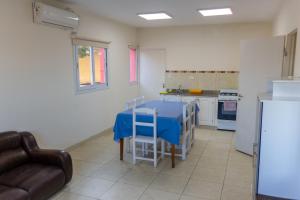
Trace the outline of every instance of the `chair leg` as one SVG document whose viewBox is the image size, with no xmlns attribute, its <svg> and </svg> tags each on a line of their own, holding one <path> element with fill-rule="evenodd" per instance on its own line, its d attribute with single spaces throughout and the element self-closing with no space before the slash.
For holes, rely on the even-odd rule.
<svg viewBox="0 0 300 200">
<path fill-rule="evenodd" d="M 126 139 L 126 152 L 129 153 L 131 152 L 130 139 L 132 138 L 129 137 L 124 139 Z"/>
<path fill-rule="evenodd" d="M 186 144 L 187 148 L 187 152 L 191 151 L 190 150 L 191 138 L 191 134 L 189 133 L 187 137 L 187 146 Z"/>
<path fill-rule="evenodd" d="M 182 160 L 186 160 L 186 150 L 187 144 L 186 146 L 186 141 L 185 139 L 182 145 Z"/>
<path fill-rule="evenodd" d="M 142 154 L 144 158 L 145 155 L 145 143 L 142 143 Z"/>
<path fill-rule="evenodd" d="M 148 155 L 148 143 L 145 143 L 145 154 Z"/>
<path fill-rule="evenodd" d="M 170 152 L 171 148 L 171 147 L 170 143 L 167 143 L 167 151 Z"/>
<path fill-rule="evenodd" d="M 191 148 L 194 142 L 195 132 L 195 128 L 194 126 L 192 130 L 191 141 Z"/>
<path fill-rule="evenodd" d="M 165 144 L 164 140 L 161 139 L 161 157 L 163 160 L 165 153 Z"/>
<path fill-rule="evenodd" d="M 154 167 L 157 167 L 157 140 L 153 145 L 154 159 Z"/>
<path fill-rule="evenodd" d="M 136 143 L 134 139 L 133 141 L 133 151 L 132 149 L 133 153 L 133 164 L 136 164 Z"/>
</svg>

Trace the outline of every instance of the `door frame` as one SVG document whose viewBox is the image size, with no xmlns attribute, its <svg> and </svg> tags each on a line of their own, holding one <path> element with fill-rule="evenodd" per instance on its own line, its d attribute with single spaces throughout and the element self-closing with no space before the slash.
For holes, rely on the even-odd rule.
<svg viewBox="0 0 300 200">
<path fill-rule="evenodd" d="M 287 77 L 292 76 L 294 76 L 295 60 L 296 56 L 297 42 L 298 33 L 298 29 L 296 29 L 286 35 L 284 41 L 284 54 L 282 72 L 282 76 L 286 76 L 285 73 L 286 73 L 285 71 L 287 70 Z M 295 35 L 295 40 L 293 43 L 292 39 Z M 292 49 L 287 49 L 290 48 Z"/>
</svg>

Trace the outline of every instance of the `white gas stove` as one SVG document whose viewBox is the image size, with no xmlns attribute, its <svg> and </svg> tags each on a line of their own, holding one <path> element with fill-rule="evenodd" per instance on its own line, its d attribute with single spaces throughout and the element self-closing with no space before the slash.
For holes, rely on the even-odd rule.
<svg viewBox="0 0 300 200">
<path fill-rule="evenodd" d="M 237 110 L 238 92 L 237 90 L 229 89 L 223 89 L 219 91 L 221 92 L 218 96 L 218 129 L 222 130 L 226 130 L 235 131 L 236 129 L 236 118 Z"/>
<path fill-rule="evenodd" d="M 218 96 L 218 100 L 230 100 L 237 101 L 238 99 L 238 90 L 230 89 L 224 89 L 220 90 L 220 92 Z"/>
</svg>

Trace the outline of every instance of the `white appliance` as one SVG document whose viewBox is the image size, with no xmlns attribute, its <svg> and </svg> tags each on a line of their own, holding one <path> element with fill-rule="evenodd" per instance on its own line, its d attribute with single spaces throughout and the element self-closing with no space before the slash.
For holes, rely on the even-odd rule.
<svg viewBox="0 0 300 200">
<path fill-rule="evenodd" d="M 217 128 L 220 130 L 224 130 L 235 131 L 236 129 L 236 120 L 237 106 L 238 96 L 238 92 L 237 90 L 227 89 L 221 89 L 220 92 L 218 96 L 218 104 L 217 123 Z"/>
<path fill-rule="evenodd" d="M 55 7 L 39 2 L 33 2 L 33 18 L 35 23 L 49 25 L 57 27 L 64 29 L 72 29 L 70 30 L 76 29 L 79 25 L 79 16 L 73 12 L 71 11 L 62 9 Z"/>
<path fill-rule="evenodd" d="M 277 79 L 281 77 L 283 59 L 284 45 L 284 37 L 274 37 L 270 38 L 241 41 L 240 63 L 239 86 L 239 97 L 237 115 L 237 128 L 235 142 L 235 146 L 237 150 L 251 155 L 253 154 L 253 145 L 255 137 L 256 123 L 256 114 L 257 96 L 262 93 L 269 92 L 272 90 L 271 80 Z"/>
<path fill-rule="evenodd" d="M 273 95 L 260 96 L 259 101 L 258 124 L 256 141 L 256 145 L 254 145 L 254 160 L 256 176 L 254 184 L 254 195 L 265 199 L 300 199 L 300 175 L 299 171 L 300 167 L 300 94 L 300 81 L 280 81 L 274 81 L 274 88 Z M 287 91 L 292 92 L 288 96 L 286 91 L 283 95 L 281 90 L 277 90 L 275 85 L 279 85 Z"/>
</svg>

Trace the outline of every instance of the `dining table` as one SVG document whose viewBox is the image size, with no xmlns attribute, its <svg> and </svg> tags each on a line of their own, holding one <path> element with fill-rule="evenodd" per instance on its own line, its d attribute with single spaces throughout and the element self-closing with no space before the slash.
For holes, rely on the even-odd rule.
<svg viewBox="0 0 300 200">
<path fill-rule="evenodd" d="M 156 109 L 157 115 L 157 133 L 158 137 L 171 144 L 171 152 L 172 168 L 175 168 L 175 146 L 180 144 L 180 140 L 182 133 L 183 108 L 186 103 L 182 102 L 174 102 L 159 100 L 152 100 L 144 103 L 136 107 L 139 108 L 143 107 L 147 108 Z M 124 138 L 132 136 L 133 132 L 133 109 L 128 109 L 117 114 L 113 130 L 114 132 L 114 141 L 119 142 L 120 146 L 120 160 L 123 160 L 124 146 Z M 137 132 L 142 135 L 151 136 L 153 130 L 146 129 L 142 130 L 142 126 L 139 132 L 139 127 L 137 127 Z M 147 121 L 152 120 L 150 116 L 145 115 L 143 116 L 138 116 L 139 120 L 147 122 Z"/>
</svg>

